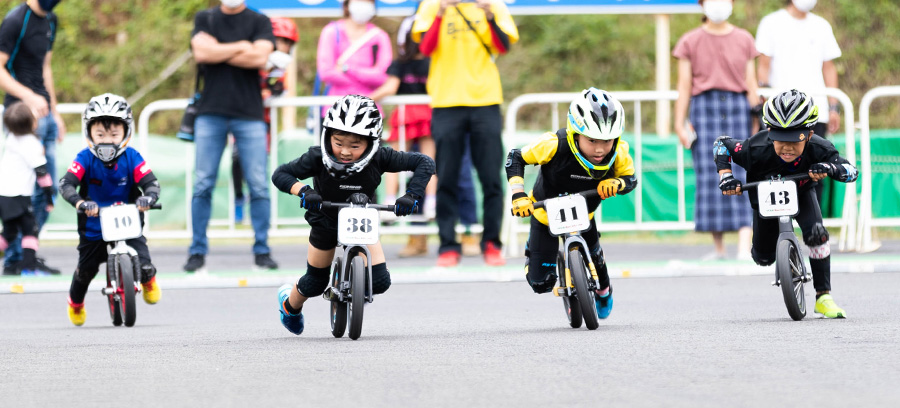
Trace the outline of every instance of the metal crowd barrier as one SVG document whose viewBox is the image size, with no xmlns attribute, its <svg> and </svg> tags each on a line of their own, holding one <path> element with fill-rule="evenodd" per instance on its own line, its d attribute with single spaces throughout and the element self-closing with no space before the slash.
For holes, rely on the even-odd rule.
<svg viewBox="0 0 900 408">
<path fill-rule="evenodd" d="M 873 101 L 879 98 L 900 96 L 900 86 L 885 86 L 874 88 L 868 91 L 861 99 L 859 124 L 861 131 L 860 142 L 861 158 L 860 181 L 862 185 L 859 207 L 859 217 L 857 237 L 857 247 L 859 251 L 867 252 L 877 250 L 881 244 L 873 240 L 872 231 L 874 227 L 900 227 L 900 217 L 884 217 L 874 218 L 872 211 L 872 205 L 873 201 L 870 127 L 870 108 Z"/>
</svg>

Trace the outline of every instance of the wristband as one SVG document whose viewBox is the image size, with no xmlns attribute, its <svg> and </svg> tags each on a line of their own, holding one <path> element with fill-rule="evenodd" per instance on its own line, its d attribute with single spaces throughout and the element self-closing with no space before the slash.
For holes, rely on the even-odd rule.
<svg viewBox="0 0 900 408">
<path fill-rule="evenodd" d="M 731 172 L 725 172 L 727 173 L 722 173 L 720 176 L 720 181 L 721 181 L 727 178 L 732 177 L 733 177 L 733 173 Z"/>
<path fill-rule="evenodd" d="M 840 113 L 841 111 L 841 105 L 839 104 L 829 104 L 829 111 L 832 112 Z"/>
</svg>

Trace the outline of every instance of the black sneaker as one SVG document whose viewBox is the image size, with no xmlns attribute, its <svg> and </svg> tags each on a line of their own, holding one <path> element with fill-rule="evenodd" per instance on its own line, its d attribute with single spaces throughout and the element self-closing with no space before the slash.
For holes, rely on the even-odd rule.
<svg viewBox="0 0 900 408">
<path fill-rule="evenodd" d="M 184 270 L 189 273 L 192 273 L 203 267 L 205 263 L 205 255 L 201 254 L 191 254 L 187 262 L 183 267 Z"/>
<path fill-rule="evenodd" d="M 20 266 L 21 266 L 19 262 L 15 262 L 15 263 L 4 265 L 3 272 L 2 274 L 6 276 L 17 276 L 21 274 L 21 270 Z"/>
<path fill-rule="evenodd" d="M 255 254 L 255 265 L 262 268 L 273 270 L 278 269 L 278 265 L 271 257 L 269 253 L 263 254 Z"/>
<path fill-rule="evenodd" d="M 45 259 L 41 258 L 36 258 L 35 267 L 36 270 L 42 271 L 50 275 L 60 275 L 61 273 L 60 269 L 53 268 L 45 264 Z"/>
</svg>

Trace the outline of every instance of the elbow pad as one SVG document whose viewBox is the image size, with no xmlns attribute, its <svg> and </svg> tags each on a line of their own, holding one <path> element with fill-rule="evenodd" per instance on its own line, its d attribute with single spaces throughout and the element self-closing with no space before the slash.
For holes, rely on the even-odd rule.
<svg viewBox="0 0 900 408">
<path fill-rule="evenodd" d="M 515 177 L 524 177 L 525 169 L 524 165 L 525 161 L 522 157 L 520 149 L 513 149 L 508 153 L 507 160 L 505 166 L 507 177 L 507 179 L 512 179 Z"/>
</svg>

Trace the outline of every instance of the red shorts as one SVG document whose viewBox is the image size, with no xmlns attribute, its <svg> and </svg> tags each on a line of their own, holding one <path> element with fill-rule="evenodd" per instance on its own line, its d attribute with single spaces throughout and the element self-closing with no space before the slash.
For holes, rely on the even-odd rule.
<svg viewBox="0 0 900 408">
<path fill-rule="evenodd" d="M 405 126 L 405 136 L 407 141 L 413 140 L 431 135 L 431 119 L 432 115 L 431 108 L 427 105 L 406 105 L 403 123 L 400 122 L 399 115 L 400 111 L 399 107 L 394 109 L 389 121 L 390 127 L 390 137 L 386 140 L 390 142 L 399 140 L 399 129 L 401 125 Z"/>
</svg>

